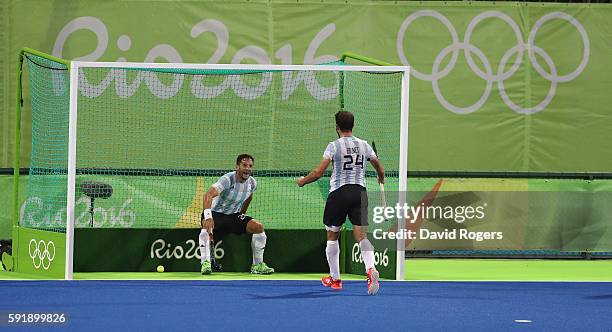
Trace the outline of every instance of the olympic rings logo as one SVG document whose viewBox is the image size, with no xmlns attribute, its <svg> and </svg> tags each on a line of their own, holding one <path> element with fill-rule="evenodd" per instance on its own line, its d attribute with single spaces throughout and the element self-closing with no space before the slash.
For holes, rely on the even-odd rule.
<svg viewBox="0 0 612 332">
<path fill-rule="evenodd" d="M 412 75 L 421 80 L 430 81 L 436 98 L 447 110 L 459 114 L 468 114 L 476 111 L 482 107 L 489 97 L 494 82 L 497 84 L 500 95 L 506 105 L 519 114 L 529 114 L 536 113 L 542 110 L 552 101 L 559 83 L 568 82 L 574 79 L 582 73 L 588 63 L 590 51 L 590 43 L 585 29 L 573 16 L 560 12 L 553 12 L 543 16 L 537 21 L 529 33 L 527 43 L 525 43 L 520 30 L 514 20 L 504 13 L 497 11 L 487 11 L 478 15 L 469 23 L 462 43 L 459 39 L 457 32 L 448 19 L 437 11 L 429 10 L 421 10 L 412 14 L 405 19 L 400 28 L 397 40 L 397 50 L 401 61 L 405 66 L 410 64 L 404 52 L 403 43 L 407 27 L 420 17 L 431 17 L 436 19 L 446 26 L 452 38 L 452 43 L 441 51 L 434 59 L 431 74 L 426 74 L 411 68 Z M 559 75 L 555 64 L 549 54 L 534 44 L 536 34 L 543 24 L 553 19 L 561 19 L 567 21 L 576 28 L 581 37 L 583 45 L 582 60 L 574 71 L 565 75 Z M 447 101 L 441 93 L 438 81 L 448 75 L 455 66 L 459 53 L 462 49 L 470 68 L 477 76 L 486 81 L 486 88 L 480 99 L 475 103 L 467 107 L 456 106 Z M 551 82 L 549 90 L 544 100 L 534 107 L 523 108 L 511 101 L 504 87 L 504 81 L 515 74 L 522 62 L 525 51 L 533 68 L 545 79 Z M 497 18 L 507 23 L 513 30 L 518 43 L 506 51 L 499 64 L 496 73 L 482 51 L 470 42 L 473 31 L 480 22 L 489 18 Z M 473 55 L 479 58 L 484 67 L 484 72 L 474 63 Z M 545 61 L 549 71 L 545 70 L 537 61 L 536 54 Z M 451 59 L 444 68 L 440 68 L 442 61 L 451 53 Z M 508 62 L 516 53 L 516 59 L 508 70 L 504 71 Z"/>
<path fill-rule="evenodd" d="M 54 260 L 56 250 L 53 242 L 51 241 L 46 242 L 43 240 L 38 241 L 32 238 L 29 243 L 29 254 L 32 259 L 33 265 L 35 269 L 39 269 L 41 266 L 44 270 L 48 270 L 52 261 Z"/>
</svg>

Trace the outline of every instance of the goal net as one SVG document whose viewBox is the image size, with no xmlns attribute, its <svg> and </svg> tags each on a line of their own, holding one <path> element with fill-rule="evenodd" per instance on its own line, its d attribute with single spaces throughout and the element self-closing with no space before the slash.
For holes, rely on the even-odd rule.
<svg viewBox="0 0 612 332">
<path fill-rule="evenodd" d="M 38 54 L 26 54 L 23 61 L 28 70 L 29 95 L 23 97 L 32 103 L 32 143 L 27 201 L 20 210 L 20 226 L 63 232 L 68 228 L 199 228 L 203 194 L 221 175 L 234 170 L 237 155 L 247 153 L 254 157 L 254 175 L 258 186 L 248 212 L 264 223 L 266 229 L 322 229 L 323 208 L 329 189 L 329 172 L 315 184 L 298 189 L 295 179 L 306 174 L 320 162 L 326 145 L 337 138 L 333 114 L 345 109 L 355 115 L 355 135 L 370 142 L 375 141 L 387 174 L 387 190 L 401 190 L 398 173 L 406 170 L 407 157 L 404 150 L 403 171 L 400 162 L 400 129 L 408 130 L 402 123 L 401 107 L 407 108 L 407 93 L 401 94 L 407 67 L 349 66 L 341 62 L 312 66 L 250 65 L 223 65 L 71 62 L 69 66 Z M 370 166 L 366 182 L 369 190 L 378 190 L 375 174 Z"/>
</svg>

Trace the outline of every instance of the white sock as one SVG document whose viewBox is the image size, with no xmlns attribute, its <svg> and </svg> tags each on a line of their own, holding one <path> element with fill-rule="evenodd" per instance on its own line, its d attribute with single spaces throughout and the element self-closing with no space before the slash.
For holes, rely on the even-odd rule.
<svg viewBox="0 0 612 332">
<path fill-rule="evenodd" d="M 375 262 L 374 249 L 372 245 L 368 239 L 366 238 L 365 238 L 359 242 L 360 252 L 361 250 L 361 255 L 365 265 L 366 270 L 366 274 L 369 269 L 374 267 L 375 266 Z"/>
<path fill-rule="evenodd" d="M 330 275 L 335 281 L 340 279 L 339 256 L 340 251 L 338 241 L 327 241 L 326 252 L 327 259 L 330 270 Z"/>
<path fill-rule="evenodd" d="M 259 263 L 263 262 L 264 248 L 265 250 L 266 240 L 267 238 L 265 232 L 261 232 L 263 233 L 253 234 L 252 237 L 252 241 L 251 243 L 253 259 L 253 265 L 259 264 Z"/>
<path fill-rule="evenodd" d="M 201 264 L 205 261 L 210 261 L 210 240 L 208 232 L 204 229 L 202 229 L 199 235 L 199 245 L 201 257 Z"/>
</svg>

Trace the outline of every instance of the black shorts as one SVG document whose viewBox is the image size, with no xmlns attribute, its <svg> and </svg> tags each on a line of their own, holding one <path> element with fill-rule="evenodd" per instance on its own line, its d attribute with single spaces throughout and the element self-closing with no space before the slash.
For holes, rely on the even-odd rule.
<svg viewBox="0 0 612 332">
<path fill-rule="evenodd" d="M 347 216 L 353 225 L 362 226 L 368 226 L 367 214 L 368 202 L 366 189 L 362 186 L 354 184 L 347 184 L 330 193 L 327 199 L 324 212 L 324 224 L 327 226 L 335 226 L 339 227 L 343 225 Z"/>
<path fill-rule="evenodd" d="M 214 228 L 213 232 L 226 233 L 242 234 L 246 233 L 247 223 L 254 218 L 247 215 L 239 213 L 229 214 L 225 214 L 212 211 L 212 214 L 214 222 Z"/>
</svg>

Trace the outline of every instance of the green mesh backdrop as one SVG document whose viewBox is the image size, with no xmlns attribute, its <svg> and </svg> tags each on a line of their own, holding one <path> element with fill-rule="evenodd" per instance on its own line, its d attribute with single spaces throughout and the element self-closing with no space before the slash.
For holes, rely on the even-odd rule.
<svg viewBox="0 0 612 332">
<path fill-rule="evenodd" d="M 334 115 L 342 106 L 356 115 L 355 135 L 376 144 L 389 177 L 386 187 L 397 189 L 399 138 L 401 73 L 286 71 L 263 72 L 241 71 L 138 70 L 127 69 L 83 68 L 79 78 L 78 117 L 77 132 L 76 227 L 175 228 L 179 227 L 198 228 L 203 194 L 222 174 L 234 170 L 237 154 L 248 153 L 255 157 L 254 176 L 259 184 L 247 214 L 263 222 L 268 229 L 296 229 L 321 228 L 324 203 L 329 189 L 329 173 L 314 184 L 299 189 L 295 183 L 296 178 L 306 174 L 320 162 L 326 145 L 336 139 Z M 43 128 L 35 123 L 32 165 L 45 169 L 44 175 L 32 180 L 32 186 L 45 187 L 44 205 L 52 183 L 56 193 L 52 197 L 58 201 L 65 200 L 65 168 L 67 157 L 68 82 L 66 70 L 60 80 L 53 75 L 54 71 L 48 60 L 36 59 L 31 62 L 30 80 L 47 90 L 44 99 L 33 95 L 33 110 L 44 113 Z M 94 195 L 93 210 L 91 206 L 91 183 L 112 187 L 112 194 L 103 190 Z M 56 164 L 40 164 L 36 152 L 41 150 Z M 367 185 L 372 189 L 378 188 L 370 165 Z M 59 218 L 44 227 L 61 227 L 66 223 Z M 49 168 L 56 169 L 62 177 L 50 175 Z M 63 210 L 61 204 L 49 208 Z M 41 192 L 32 190 L 31 197 Z M 40 137 L 54 137 L 45 141 Z"/>
<path fill-rule="evenodd" d="M 69 91 L 68 87 L 69 73 L 65 65 L 31 54 L 25 54 L 24 63 L 24 70 L 28 78 L 29 88 L 24 95 L 29 97 L 24 98 L 24 105 L 30 105 L 32 112 L 32 147 L 28 181 L 27 199 L 28 203 L 23 205 L 20 215 L 20 225 L 29 227 L 60 231 L 64 231 L 66 216 L 68 136 L 69 102 Z"/>
</svg>

